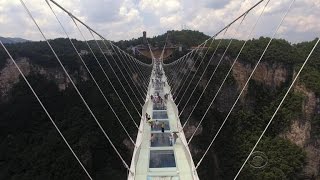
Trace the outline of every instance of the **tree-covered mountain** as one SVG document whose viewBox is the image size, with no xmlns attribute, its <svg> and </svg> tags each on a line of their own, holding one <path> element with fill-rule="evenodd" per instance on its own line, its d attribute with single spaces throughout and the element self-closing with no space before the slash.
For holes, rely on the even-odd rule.
<svg viewBox="0 0 320 180">
<path fill-rule="evenodd" d="M 15 38 L 5 37 L 1 37 L 0 35 L 0 39 L 4 44 L 8 44 L 21 43 L 29 41 L 28 40 L 20 38 Z"/>
<path fill-rule="evenodd" d="M 4 51 L 0 48 L 0 118 L 0 179 L 87 179 L 86 175 L 63 142 L 27 86 L 9 60 Z M 197 172 L 201 179 L 232 179 L 246 157 L 280 101 L 298 68 L 306 57 L 315 41 L 293 44 L 281 39 L 276 39 L 272 43 L 244 94 Z M 126 179 L 127 171 L 98 127 L 60 67 L 54 56 L 45 42 L 27 42 L 7 45 L 8 49 L 21 66 L 38 94 L 73 148 L 95 179 Z M 240 179 L 319 179 L 319 163 L 316 155 L 319 151 L 320 121 L 317 106 L 320 90 L 320 49 L 318 46 L 294 88 L 257 148 L 267 156 L 267 165 L 263 168 L 254 168 L 248 163 L 241 174 Z M 199 131 L 190 145 L 194 161 L 198 161 L 227 114 L 246 78 L 259 58 L 269 38 L 260 37 L 249 41 L 216 101 L 214 102 Z M 132 146 L 115 117 L 93 82 L 67 39 L 56 39 L 50 41 L 62 61 L 105 130 L 124 156 L 126 162 L 130 164 L 132 153 Z M 186 137 L 190 137 L 190 133 L 200 120 L 244 41 L 234 40 L 214 76 L 185 130 Z M 99 84 L 133 138 L 135 138 L 137 130 L 93 57 L 90 53 L 82 56 Z M 229 41 L 225 39 L 212 59 L 208 69 L 181 117 L 183 123 L 213 72 Z M 209 38 L 198 31 L 170 31 L 170 41 L 175 44 L 181 44 L 186 47 L 194 46 Z M 186 82 L 191 82 L 190 87 L 195 87 L 219 40 L 215 40 L 206 56 L 194 56 L 193 61 L 199 69 L 192 82 L 190 76 Z M 107 62 L 94 41 L 90 43 L 114 85 L 125 102 L 129 101 Z M 105 54 L 112 66 L 123 83 L 125 78 L 130 79 L 129 75 L 122 76 L 115 63 L 118 59 L 116 55 Z M 142 39 L 116 42 L 122 49 L 142 43 Z M 154 44 L 163 45 L 167 35 L 163 34 L 147 40 Z M 73 40 L 79 50 L 88 50 L 84 42 Z M 138 124 L 140 119 L 132 105 L 128 103 L 129 110 L 133 115 Z M 180 105 L 184 105 L 192 90 L 188 89 L 185 98 L 179 95 L 177 100 L 183 99 Z M 182 56 L 184 52 L 175 52 L 169 63 Z M 124 83 L 129 95 L 133 96 L 128 85 Z M 144 73 L 150 73 L 150 69 L 144 68 Z M 173 73 L 183 73 L 182 69 Z M 182 91 L 186 89 L 187 84 L 182 87 Z M 204 57 L 203 64 L 198 62 Z M 137 86 L 143 86 L 137 81 Z"/>
<path fill-rule="evenodd" d="M 292 44 L 282 39 L 274 39 L 243 94 L 230 115 L 227 122 L 206 157 L 202 167 L 198 169 L 201 179 L 233 179 L 233 178 L 270 119 L 298 69 L 307 57 L 317 39 L 313 41 L 296 44 Z M 266 157 L 267 165 L 262 168 L 255 168 L 248 162 L 240 175 L 239 179 L 315 179 L 320 177 L 317 169 L 320 165 L 316 154 L 320 152 L 319 146 L 320 138 L 314 134 L 319 134 L 319 87 L 320 79 L 315 78 L 320 75 L 319 59 L 320 47 L 317 47 L 301 76 L 276 116 L 266 134 L 257 147 L 257 151 L 262 152 Z M 180 118 L 182 122 L 186 120 L 212 74 L 215 73 L 199 104 L 192 115 L 191 120 L 185 130 L 187 138 L 198 124 L 216 93 L 231 65 L 239 52 L 244 41 L 234 40 L 224 58 L 222 56 L 230 40 L 226 39 L 221 41 L 221 45 L 214 56 L 212 56 L 220 40 L 218 39 L 213 42 L 206 55 L 204 51 L 193 56 L 195 66 L 190 75 L 180 79 L 176 79 L 176 83 L 181 80 L 186 82 L 181 88 L 183 92 L 177 94 L 177 100 L 180 104 L 179 109 L 181 111 L 209 61 L 210 63 L 207 70 L 196 89 Z M 201 127 L 191 143 L 191 150 L 197 163 L 227 115 L 250 73 L 263 52 L 264 48 L 270 39 L 262 37 L 248 41 L 232 71 L 204 119 Z M 169 72 L 175 77 L 181 77 L 184 68 L 180 73 L 175 70 Z M 217 63 L 222 57 L 221 65 L 217 68 Z M 200 63 L 203 56 L 204 62 Z M 187 90 L 184 97 L 184 90 Z M 194 81 L 191 80 L 194 75 Z"/>
<path fill-rule="evenodd" d="M 183 30 L 179 31 L 173 30 L 171 30 L 161 35 L 155 36 L 151 38 L 147 38 L 148 42 L 149 43 L 153 46 L 162 48 L 164 45 L 168 35 L 168 38 L 169 42 L 175 45 L 179 45 L 180 44 L 187 48 L 189 48 L 192 46 L 196 46 L 200 44 L 204 41 L 211 37 L 203 33 L 198 31 L 190 30 Z M 129 40 L 122 40 L 118 42 L 117 43 L 118 46 L 124 49 L 131 46 L 135 46 L 143 43 L 143 39 L 141 36 L 140 38 Z"/>
</svg>

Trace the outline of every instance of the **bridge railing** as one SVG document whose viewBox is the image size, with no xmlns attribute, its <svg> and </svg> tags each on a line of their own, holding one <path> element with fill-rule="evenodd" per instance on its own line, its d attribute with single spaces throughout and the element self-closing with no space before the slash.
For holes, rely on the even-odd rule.
<svg viewBox="0 0 320 180">
<path fill-rule="evenodd" d="M 132 158 L 134 159 L 131 162 L 130 169 L 131 173 L 130 171 L 128 175 L 128 180 L 134 180 L 134 179 L 136 172 L 137 163 L 139 158 L 141 147 L 141 145 L 143 137 L 143 132 L 145 123 L 145 116 L 144 116 L 146 112 L 149 102 L 150 104 L 150 100 L 147 96 L 145 105 L 143 106 L 141 119 L 139 127 L 139 130 L 137 136 L 136 143 Z"/>
<path fill-rule="evenodd" d="M 168 103 L 171 103 L 171 107 L 173 108 L 174 114 L 177 121 L 177 129 L 179 132 L 179 137 L 184 146 L 183 146 L 185 154 L 186 154 L 187 160 L 189 164 L 193 179 L 195 180 L 199 180 L 199 178 L 193 161 L 191 153 L 188 147 L 188 144 L 185 137 L 181 123 L 179 117 L 179 113 L 178 109 L 173 100 L 172 95 L 171 95 L 168 101 Z"/>
</svg>

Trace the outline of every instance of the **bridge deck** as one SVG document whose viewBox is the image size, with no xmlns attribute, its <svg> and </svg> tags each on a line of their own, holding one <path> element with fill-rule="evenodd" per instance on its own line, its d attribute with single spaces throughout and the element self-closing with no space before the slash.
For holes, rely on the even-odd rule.
<svg viewBox="0 0 320 180">
<path fill-rule="evenodd" d="M 172 132 L 177 132 L 181 129 L 181 125 L 177 115 L 177 108 L 171 97 L 170 88 L 167 84 L 167 80 L 162 70 L 163 75 L 161 78 L 161 82 L 166 82 L 165 85 L 156 86 L 156 83 L 150 82 L 148 93 L 149 96 L 144 106 L 143 114 L 148 113 L 151 117 L 155 125 L 157 120 L 159 124 L 153 127 L 148 123 L 144 117 L 142 118 L 140 126 L 140 132 L 137 138 L 137 147 L 135 150 L 131 165 L 131 169 L 135 175 L 129 174 L 128 179 L 143 180 L 169 179 L 176 180 L 189 180 L 198 179 L 196 172 L 193 173 L 194 165 L 188 149 L 183 131 L 176 134 L 179 136 L 174 144 L 173 139 Z M 164 94 L 169 94 L 168 100 L 165 104 L 166 108 L 158 103 L 155 103 L 151 100 L 150 95 L 156 96 L 154 95 L 158 93 L 164 99 Z M 161 132 L 161 126 L 164 122 L 164 132 Z M 151 79 L 155 79 L 155 73 L 152 73 Z"/>
</svg>

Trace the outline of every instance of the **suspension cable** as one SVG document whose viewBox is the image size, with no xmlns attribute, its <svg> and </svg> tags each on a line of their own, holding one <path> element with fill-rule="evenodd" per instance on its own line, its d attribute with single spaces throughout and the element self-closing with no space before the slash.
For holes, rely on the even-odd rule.
<svg viewBox="0 0 320 180">
<path fill-rule="evenodd" d="M 178 64 L 173 66 L 170 70 L 169 68 L 167 72 L 168 74 L 167 73 L 168 77 L 168 82 L 167 80 L 168 84 L 172 81 L 173 75 L 173 70 L 178 69 L 179 66 L 181 62 L 180 59 L 181 59 L 180 57 Z"/>
<path fill-rule="evenodd" d="M 213 74 L 216 72 L 217 68 L 217 66 L 214 71 L 209 79 L 209 80 L 206 84 L 206 85 L 199 98 L 197 98 L 197 101 L 195 105 L 194 105 L 192 110 L 191 113 L 189 113 L 188 117 L 184 124 L 183 123 L 182 129 L 184 128 L 191 117 L 191 116 L 201 99 L 204 94 L 204 93 L 208 86 L 211 81 L 212 77 L 213 79 Z M 268 0 L 268 1 L 264 7 L 264 8 L 252 29 L 248 37 L 248 39 L 251 35 L 263 13 L 265 8 L 269 2 L 271 0 Z M 196 86 L 191 94 L 191 96 L 189 96 L 189 98 L 187 102 L 183 108 L 179 115 L 179 118 L 182 114 L 182 113 L 186 107 L 187 103 L 190 101 L 191 97 L 193 94 L 200 81 L 199 80 Z M 231 67 L 228 72 L 227 75 L 228 76 L 233 66 L 234 66 L 235 62 L 238 58 L 242 51 L 244 47 L 247 42 L 247 40 L 246 40 L 239 53 L 236 59 Z M 240 26 L 243 22 L 247 14 L 244 14 L 243 18 L 241 22 L 238 26 L 236 31 L 238 31 L 238 30 Z M 223 81 L 223 82 L 218 91 L 219 92 L 223 84 L 226 79 L 226 77 Z M 204 75 L 204 73 L 203 73 L 200 79 L 202 79 Z M 205 72 L 207 70 L 208 66 L 207 66 L 204 71 Z M 229 47 L 232 41 L 232 39 L 228 46 Z M 220 58 L 219 65 L 222 59 L 222 58 Z M 251 11 L 245 11 L 248 13 Z M 197 129 L 200 127 L 198 126 L 199 127 L 195 129 Z M 210 57 L 213 58 L 213 56 Z M 220 44 L 221 40 L 219 43 Z M 216 92 L 216 94 L 215 97 L 217 94 Z"/>
<path fill-rule="evenodd" d="M 197 55 L 199 49 L 203 49 L 207 43 L 207 41 L 205 41 L 205 42 L 198 46 L 196 52 L 195 50 L 193 56 L 191 53 L 190 58 L 192 60 L 194 60 L 194 62 L 191 67 L 192 68 L 188 68 L 188 66 L 185 66 L 185 67 L 190 70 L 185 72 L 186 73 L 183 73 L 181 78 L 183 82 L 181 86 L 181 83 L 178 84 L 176 89 L 173 94 L 175 96 L 174 101 L 176 100 L 179 94 L 185 83 L 191 72 L 198 60 L 199 54 L 198 56 L 195 60 L 195 56 Z M 179 91 L 178 89 L 179 87 Z"/>
<path fill-rule="evenodd" d="M 59 8 L 65 12 L 74 19 L 80 23 L 92 32 L 96 34 L 101 37 L 103 36 L 101 35 L 89 26 L 83 22 L 78 18 L 64 8 L 59 4 L 53 0 L 49 0 Z M 135 94 L 135 91 L 132 90 L 130 84 L 129 86 L 133 93 L 136 98 L 137 98 Z M 141 103 L 138 99 L 138 101 L 141 107 L 142 105 Z M 121 82 L 119 83 L 123 86 Z M 112 58 L 114 57 L 112 56 L 111 56 Z"/>
<path fill-rule="evenodd" d="M 111 55 L 112 58 L 120 72 L 120 73 L 123 77 L 129 86 L 132 91 L 134 92 L 134 91 L 131 86 L 129 82 L 125 76 L 118 63 L 116 59 Z M 137 86 L 135 84 L 133 80 L 131 78 L 133 86 L 135 87 L 138 93 L 138 95 L 140 95 L 139 103 L 141 104 L 140 99 L 144 100 L 144 98 Z M 119 55 L 116 53 L 113 47 L 114 46 L 111 46 L 120 62 L 122 66 L 125 70 L 127 74 L 129 77 L 130 79 L 131 77 L 126 68 L 120 59 Z M 92 36 L 95 40 L 97 45 L 98 45 L 102 52 L 102 50 L 100 46 L 92 33 L 91 31 Z M 105 47 L 107 47 L 107 43 L 106 45 L 105 41 L 102 41 Z M 113 69 L 114 74 L 118 77 L 117 75 L 116 74 L 114 70 Z M 106 56 L 105 59 L 107 60 Z M 118 78 L 119 80 L 120 82 L 120 79 Z"/>
<path fill-rule="evenodd" d="M 215 54 L 219 47 L 221 42 L 222 42 L 222 40 L 228 30 L 228 27 L 223 34 L 223 37 L 220 38 L 222 39 L 220 39 L 218 44 L 213 54 L 209 60 L 205 69 L 202 74 L 203 76 L 209 66 Z M 200 64 L 197 69 L 193 76 L 189 82 L 189 83 L 183 94 L 178 103 L 178 107 L 179 106 L 184 96 L 191 84 L 195 76 L 198 71 L 199 68 L 200 70 Z M 209 48 L 208 48 L 202 59 L 202 61 L 203 61 L 208 52 Z M 213 44 L 213 40 L 215 40 L 215 36 L 214 39 L 213 38 L 209 46 L 209 47 Z M 221 61 L 219 61 L 219 63 L 217 65 L 215 70 L 219 67 Z M 184 111 L 182 110 L 179 115 L 180 118 L 182 112 Z M 211 76 L 213 76 L 215 73 L 216 72 L 214 71 Z M 202 75 L 198 82 L 199 83 L 202 78 Z M 185 108 L 187 103 L 186 103 L 184 107 L 183 106 L 183 110 Z M 190 97 L 189 95 L 189 100 L 192 96 L 192 93 Z M 195 87 L 194 90 L 195 92 Z"/>
<path fill-rule="evenodd" d="M 171 87 L 172 87 L 171 89 L 171 93 L 172 95 L 175 90 L 183 80 L 181 77 L 185 72 L 183 70 L 188 66 L 189 56 L 191 56 L 191 54 L 188 54 L 190 55 L 184 57 L 182 62 L 178 68 L 176 72 L 177 73 L 176 75 L 176 79 L 172 79 L 172 80 L 173 81 L 169 82 Z M 180 73 L 181 70 L 182 72 Z"/>
<path fill-rule="evenodd" d="M 174 74 L 168 83 L 171 87 L 172 87 L 170 91 L 172 91 L 173 86 L 172 86 L 173 84 L 172 83 L 177 81 L 178 79 L 179 73 L 182 68 L 182 66 L 186 63 L 185 58 L 186 60 L 188 56 L 184 56 L 180 58 L 180 60 L 179 65 L 178 63 L 175 69 L 176 71 L 171 70 L 174 69 L 174 66 L 169 69 L 169 71 L 171 71 L 176 72 L 172 74 Z M 176 77 L 175 80 L 173 77 Z"/>
<path fill-rule="evenodd" d="M 139 128 L 138 127 L 136 123 L 131 115 L 122 99 L 116 90 L 114 86 L 106 72 L 98 59 L 93 50 L 89 44 L 87 40 L 82 32 L 80 28 L 74 19 L 70 16 L 70 17 L 74 23 L 76 27 L 81 35 L 81 36 L 90 50 L 90 51 L 95 59 L 97 63 L 102 71 L 104 75 L 113 89 L 116 93 L 116 94 L 120 100 L 122 104 L 125 108 L 129 115 L 132 120 L 137 128 Z M 129 99 L 133 105 L 135 109 L 139 116 L 141 116 L 138 110 L 135 105 L 132 101 L 129 95 L 126 93 Z M 125 92 L 127 91 L 124 88 Z"/>
<path fill-rule="evenodd" d="M 135 92 L 132 88 L 130 84 L 125 76 L 122 72 L 121 69 L 116 61 L 117 61 L 111 54 L 111 56 L 117 67 L 120 71 L 120 73 L 123 77 L 131 90 L 136 98 L 140 105 L 141 107 L 142 105 L 139 98 L 136 96 Z M 105 60 L 108 64 L 113 73 L 120 84 L 123 88 L 124 89 L 126 89 L 123 85 L 119 77 L 112 66 L 111 67 L 111 63 L 110 63 L 108 58 L 107 58 L 104 53 L 103 55 Z M 98 47 L 101 52 L 103 52 L 101 47 L 98 43 L 91 30 L 89 30 L 89 31 L 91 35 Z M 106 45 L 103 40 L 104 45 L 106 46 Z M 141 98 L 143 98 L 142 95 Z"/>
<path fill-rule="evenodd" d="M 207 83 L 206 84 L 205 88 L 203 89 L 201 94 L 192 110 L 184 124 L 183 127 L 183 129 L 189 120 L 191 116 L 201 99 L 210 83 L 223 59 L 232 42 L 232 39 L 231 39 L 228 44 L 223 54 L 219 60 L 219 61 L 209 79 Z M 196 130 L 200 127 L 201 123 L 205 117 L 210 108 L 212 104 L 210 102 L 210 104 L 207 109 L 205 113 L 202 117 L 199 124 L 198 125 L 196 129 Z M 246 16 L 243 16 L 243 18 L 239 25 L 237 26 L 236 31 L 237 32 L 242 24 Z M 222 39 L 220 39 L 219 43 L 215 50 L 214 54 L 212 55 L 210 59 L 211 59 L 214 57 L 215 53 L 220 45 Z M 191 98 L 189 98 L 187 102 L 183 108 L 180 114 L 179 113 L 179 117 L 181 116 L 188 102 Z M 194 135 L 196 131 L 194 131 L 191 137 L 188 142 L 188 144 L 189 144 Z M 206 71 L 209 65 L 210 61 L 209 62 L 204 72 Z M 213 99 L 215 99 L 218 93 L 217 92 Z M 200 79 L 203 77 L 204 73 L 203 73 Z M 194 93 L 195 89 L 195 87 L 193 91 Z M 192 93 L 190 97 L 193 95 Z M 197 81 L 200 82 L 200 81 L 201 80 Z M 227 28 L 226 30 L 228 30 Z M 197 84 L 199 84 L 198 82 Z"/>
<path fill-rule="evenodd" d="M 128 73 L 128 70 L 127 72 L 128 76 L 129 76 L 133 83 L 138 83 L 133 80 L 132 75 L 130 75 L 131 72 L 131 74 L 135 74 L 135 73 L 139 75 L 139 73 L 134 66 L 133 67 L 131 63 L 130 65 L 130 60 L 125 56 L 123 54 L 119 49 L 120 49 L 119 47 L 115 47 L 115 49 L 114 48 L 115 53 L 117 53 L 116 50 L 115 50 L 116 48 L 118 52 L 122 58 L 123 61 L 126 66 L 125 70 L 129 69 L 130 73 Z M 146 94 L 147 88 L 144 86 L 142 86 L 142 89 L 140 85 L 139 87 L 138 85 L 139 88 L 140 86 L 140 90 L 141 88 L 142 90 L 143 93 L 146 97 Z M 145 80 L 144 78 L 143 80 L 143 75 L 142 78 L 141 77 L 143 84 L 144 85 L 146 84 L 144 82 Z M 113 45 L 111 44 L 110 44 L 111 46 Z"/>
<path fill-rule="evenodd" d="M 229 70 L 226 75 L 224 79 L 220 85 L 212 100 L 207 109 L 205 113 L 201 119 L 195 130 L 192 135 L 188 142 L 189 145 L 190 142 L 193 138 L 196 132 L 200 126 L 205 117 L 207 113 L 211 107 L 216 98 L 224 84 L 228 76 L 232 70 L 233 66 L 234 66 L 236 61 L 235 60 L 230 69 Z M 230 43 L 231 45 L 233 39 L 232 38 L 228 45 L 224 52 L 224 53 L 221 58 L 220 61 L 224 57 L 230 46 Z M 243 48 L 241 49 L 239 55 L 243 49 Z M 210 83 L 210 79 L 208 83 Z M 199 99 L 202 97 L 201 95 Z M 238 32 L 238 27 L 237 29 Z M 239 27 L 241 26 L 237 26 Z"/>
<path fill-rule="evenodd" d="M 50 49 L 59 63 L 66 75 L 80 97 L 86 107 L 96 122 L 100 129 L 103 133 L 105 137 L 106 137 L 110 144 L 113 148 L 116 153 L 119 157 L 122 162 L 126 168 L 127 169 L 131 172 L 130 168 L 129 167 L 111 140 L 101 125 L 91 109 L 85 100 L 75 84 L 67 71 L 62 63 L 60 59 L 56 53 L 46 37 L 42 31 L 38 24 L 35 20 L 33 16 L 26 5 L 25 4 L 23 0 L 20 0 L 20 1 L 27 13 L 34 23 L 44 39 L 48 45 Z"/>
<path fill-rule="evenodd" d="M 3 47 L 7 54 L 10 58 L 26 83 L 39 103 L 46 114 L 57 131 L 69 149 L 80 165 L 85 172 L 89 179 L 92 180 L 92 178 L 91 176 L 78 157 L 60 130 L 53 119 L 44 105 L 31 85 L 22 71 L 13 58 L 10 53 L 4 45 L 0 38 L 0 43 L 2 47 Z"/>
<path fill-rule="evenodd" d="M 308 61 L 310 57 L 314 51 L 320 40 L 320 39 L 318 39 L 312 49 L 301 67 L 298 72 L 291 84 L 289 88 L 284 96 L 281 101 L 271 118 L 268 123 L 264 130 L 257 141 L 249 154 L 239 170 L 234 179 L 234 180 L 238 177 L 240 173 L 243 168 L 254 151 L 262 138 L 270 125 L 272 122 L 277 113 L 281 107 L 284 101 L 295 83 L 301 72 L 305 66 Z"/>
<path fill-rule="evenodd" d="M 145 76 L 146 75 L 142 72 L 141 68 L 143 67 L 138 68 L 140 67 L 138 66 L 136 61 L 133 59 L 132 58 L 132 57 L 127 54 L 123 53 L 123 54 L 125 58 L 129 63 L 129 65 L 133 67 L 134 70 L 135 68 L 135 72 L 137 72 L 140 77 L 141 75 L 140 80 L 141 78 L 145 86 L 148 86 L 149 81 L 148 80 Z M 115 47 L 122 52 L 123 52 L 119 47 Z"/>
<path fill-rule="evenodd" d="M 104 99 L 107 103 L 109 107 L 116 117 L 116 118 L 124 130 L 126 134 L 129 138 L 131 142 L 135 145 L 135 144 L 128 132 L 119 118 L 117 114 L 114 110 L 112 106 L 107 98 L 103 92 L 101 88 L 97 82 L 89 69 L 83 59 L 80 55 L 79 52 L 72 41 L 71 40 L 66 30 L 57 16 L 55 12 L 49 3 L 48 0 L 46 0 L 46 2 L 50 8 L 55 17 L 59 23 L 65 34 L 69 40 L 71 44 L 81 61 L 84 66 L 92 79 L 99 90 Z M 112 86 L 118 97 L 127 111 L 127 112 L 136 126 L 137 130 L 138 128 L 138 127 L 131 115 L 129 111 L 127 109 L 121 98 L 114 87 L 113 86 L 109 79 L 110 78 L 107 78 L 109 82 Z"/>
<path fill-rule="evenodd" d="M 268 43 L 259 59 L 256 64 L 253 70 L 250 75 L 241 91 L 231 108 L 226 117 L 221 125 L 219 129 L 210 143 L 204 154 L 198 163 L 196 167 L 196 169 L 197 169 L 208 152 L 216 138 L 225 124 L 234 108 L 241 96 L 248 84 L 255 71 L 260 63 L 272 41 L 277 33 L 282 24 L 284 20 L 291 8 L 293 3 L 296 0 L 292 0 L 292 1 L 289 7 L 286 12 L 283 16 L 280 22 L 277 27 Z"/>
<path fill-rule="evenodd" d="M 177 106 L 179 106 L 181 101 L 183 98 L 190 85 L 193 80 L 193 79 L 197 73 L 200 68 L 200 67 L 202 64 L 208 51 L 209 51 L 209 48 L 213 42 L 213 39 L 211 39 L 210 43 L 206 51 L 205 50 L 205 55 L 204 53 L 202 58 L 201 56 L 201 59 L 200 63 L 196 69 L 196 70 L 188 84 L 186 88 L 182 88 L 185 86 L 183 85 L 182 85 L 180 90 L 177 95 L 176 96 L 176 100 L 177 98 L 178 97 L 180 93 L 179 92 L 183 92 L 181 90 L 184 89 L 183 95 L 181 97 L 178 103 L 177 102 Z M 187 82 L 188 78 L 191 74 L 191 70 L 190 69 L 189 74 L 184 83 Z M 196 60 L 196 61 L 200 58 L 200 54 L 199 54 Z M 207 43 L 206 45 L 206 42 L 202 49 L 206 47 Z"/>
<path fill-rule="evenodd" d="M 131 70 L 131 68 L 127 63 L 120 52 L 121 51 L 118 51 L 120 55 L 119 56 L 116 50 L 113 46 L 114 45 L 110 44 L 111 48 L 112 48 L 119 59 L 119 60 L 121 64 L 124 68 L 129 78 L 130 80 L 131 78 L 132 83 L 136 88 L 139 92 L 142 97 L 142 99 L 144 99 L 143 97 L 147 96 L 146 95 L 145 91 L 147 90 L 143 88 L 140 87 L 142 86 L 137 86 L 135 81 L 133 80 L 132 75 L 134 74 Z M 121 56 L 122 58 L 119 57 Z M 123 59 L 123 63 L 122 61 Z M 142 91 L 142 95 L 141 93 Z"/>
</svg>

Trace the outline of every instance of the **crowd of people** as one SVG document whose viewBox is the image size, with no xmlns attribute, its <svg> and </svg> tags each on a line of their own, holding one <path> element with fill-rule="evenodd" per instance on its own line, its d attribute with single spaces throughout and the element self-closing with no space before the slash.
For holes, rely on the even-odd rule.
<svg viewBox="0 0 320 180">
<path fill-rule="evenodd" d="M 153 109 L 156 110 L 166 110 L 167 108 L 167 104 L 169 96 L 169 94 L 168 93 L 160 95 L 160 91 L 161 93 L 166 84 L 166 82 L 162 80 L 163 73 L 161 68 L 158 63 L 153 73 L 154 77 L 154 78 L 151 79 L 152 87 L 154 87 L 155 91 L 154 95 L 150 95 L 150 98 L 153 104 Z M 165 130 L 168 125 L 170 124 L 166 124 L 165 121 L 157 120 L 152 120 L 150 115 L 147 112 L 145 115 L 146 122 L 151 126 L 152 131 L 162 131 L 161 136 L 159 133 L 157 137 L 152 132 L 151 135 L 151 142 L 154 142 L 156 138 L 160 138 L 164 139 L 169 138 L 169 141 L 170 145 L 174 145 L 178 137 L 178 136 L 177 132 L 171 132 L 169 135 L 165 134 Z"/>
</svg>

